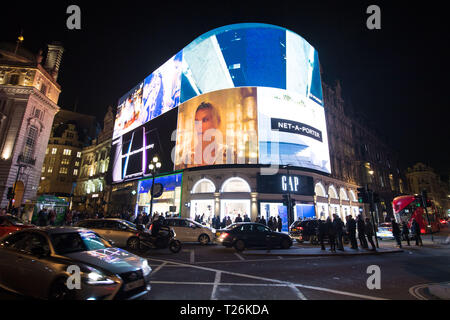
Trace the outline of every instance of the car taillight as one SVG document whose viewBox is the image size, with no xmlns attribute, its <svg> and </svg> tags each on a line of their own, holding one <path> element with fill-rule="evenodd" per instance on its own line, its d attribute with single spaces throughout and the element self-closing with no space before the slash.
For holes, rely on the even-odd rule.
<svg viewBox="0 0 450 320">
<path fill-rule="evenodd" d="M 229 234 L 227 233 L 222 233 L 219 238 L 220 240 L 224 240 L 227 236 L 228 237 Z"/>
<path fill-rule="evenodd" d="M 302 230 L 303 230 L 303 227 L 300 227 L 297 229 Z"/>
</svg>

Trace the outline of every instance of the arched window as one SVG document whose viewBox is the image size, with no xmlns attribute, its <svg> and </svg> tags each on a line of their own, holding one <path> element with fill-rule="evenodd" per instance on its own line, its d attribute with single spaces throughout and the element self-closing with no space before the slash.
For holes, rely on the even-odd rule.
<svg viewBox="0 0 450 320">
<path fill-rule="evenodd" d="M 344 188 L 340 188 L 340 199 L 343 200 L 349 200 L 348 196 Z"/>
<path fill-rule="evenodd" d="M 216 189 L 214 184 L 211 180 L 207 179 L 202 179 L 198 181 L 197 181 L 193 187 L 192 189 L 192 193 L 214 193 Z"/>
<path fill-rule="evenodd" d="M 329 197 L 333 199 L 339 199 L 338 196 L 336 189 L 333 185 L 331 185 L 328 190 Z"/>
<path fill-rule="evenodd" d="M 325 189 L 323 185 L 320 182 L 315 185 L 315 192 L 316 196 L 325 197 L 327 197 Z"/>
<path fill-rule="evenodd" d="M 351 201 L 357 202 L 358 201 L 355 194 L 353 190 L 349 190 L 350 195 L 351 199 Z"/>
<path fill-rule="evenodd" d="M 238 177 L 234 177 L 226 180 L 223 184 L 221 190 L 221 192 L 251 192 L 251 190 L 249 184 L 243 179 Z"/>
</svg>

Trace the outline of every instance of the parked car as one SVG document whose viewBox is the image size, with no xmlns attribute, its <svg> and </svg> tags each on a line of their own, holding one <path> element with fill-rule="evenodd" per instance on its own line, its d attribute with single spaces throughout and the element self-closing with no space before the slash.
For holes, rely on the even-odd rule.
<svg viewBox="0 0 450 320">
<path fill-rule="evenodd" d="M 163 224 L 163 225 L 168 226 L 175 231 L 178 240 L 182 242 L 198 242 L 203 245 L 206 245 L 214 240 L 215 236 L 215 230 L 192 220 L 187 218 L 182 218 L 172 217 L 170 218 L 165 218 Z"/>
<path fill-rule="evenodd" d="M 34 227 L 34 225 L 30 224 L 26 224 L 16 217 L 12 215 L 7 214 L 7 215 L 0 216 L 0 238 L 6 235 L 22 229 Z"/>
<path fill-rule="evenodd" d="M 233 247 L 238 251 L 242 251 L 247 248 L 256 247 L 266 247 L 270 246 L 272 248 L 280 247 L 284 249 L 289 249 L 292 245 L 292 240 L 290 236 L 283 233 L 272 231 L 266 226 L 258 223 L 246 222 L 241 223 L 236 223 L 221 231 L 220 235 L 217 239 L 217 242 L 229 248 Z"/>
<path fill-rule="evenodd" d="M 139 227 L 129 221 L 115 218 L 108 218 L 104 219 L 89 219 L 78 222 L 76 226 L 92 230 L 94 231 L 107 240 L 112 241 L 115 246 L 126 248 L 133 250 L 139 250 L 141 247 L 141 242 L 142 240 L 151 236 L 149 231 Z"/>
<path fill-rule="evenodd" d="M 377 232 L 377 237 L 379 240 L 388 239 L 395 239 L 392 232 L 392 225 L 390 222 L 387 222 L 379 224 Z"/>
<path fill-rule="evenodd" d="M 83 228 L 67 227 L 41 227 L 21 230 L 2 238 L 0 242 L 0 286 L 7 290 L 34 298 L 57 300 L 70 299 L 96 300 L 127 299 L 135 299 L 149 292 L 150 288 L 149 281 L 151 270 L 147 260 L 121 249 L 113 247 L 104 239 L 94 232 Z M 79 289 L 69 289 L 67 283 L 74 284 L 69 277 L 75 274 L 72 270 L 78 266 L 80 273 Z"/>
</svg>

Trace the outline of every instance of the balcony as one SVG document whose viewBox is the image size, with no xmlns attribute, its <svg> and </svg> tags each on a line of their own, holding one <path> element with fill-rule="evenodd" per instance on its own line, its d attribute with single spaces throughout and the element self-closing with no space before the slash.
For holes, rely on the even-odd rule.
<svg viewBox="0 0 450 320">
<path fill-rule="evenodd" d="M 18 157 L 18 163 L 26 164 L 35 166 L 36 159 L 34 158 L 29 157 L 22 154 L 21 153 Z"/>
</svg>

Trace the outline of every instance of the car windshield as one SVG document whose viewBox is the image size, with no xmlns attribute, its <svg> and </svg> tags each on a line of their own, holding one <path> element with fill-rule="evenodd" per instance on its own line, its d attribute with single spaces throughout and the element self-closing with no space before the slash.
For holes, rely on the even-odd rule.
<svg viewBox="0 0 450 320">
<path fill-rule="evenodd" d="M 229 230 L 233 229 L 238 225 L 234 223 L 230 225 L 229 225 L 224 228 L 224 230 Z"/>
<path fill-rule="evenodd" d="M 8 221 L 14 225 L 19 226 L 24 225 L 24 223 L 20 220 L 17 218 L 13 216 L 7 216 Z"/>
<path fill-rule="evenodd" d="M 125 220 L 121 222 L 123 223 L 129 227 L 133 229 L 137 230 L 137 228 L 135 224 L 131 222 Z"/>
<path fill-rule="evenodd" d="M 82 231 L 78 232 L 64 233 L 52 234 L 50 237 L 54 248 L 57 254 L 62 254 L 60 255 L 76 252 L 90 251 L 92 250 L 105 249 L 111 247 L 104 239 L 100 237 L 92 231 Z"/>
</svg>

